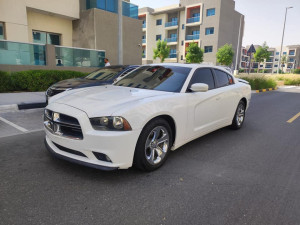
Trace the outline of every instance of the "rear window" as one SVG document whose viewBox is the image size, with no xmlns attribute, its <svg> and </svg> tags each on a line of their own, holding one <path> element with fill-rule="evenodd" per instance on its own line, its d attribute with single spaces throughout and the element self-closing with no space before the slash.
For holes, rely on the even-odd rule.
<svg viewBox="0 0 300 225">
<path fill-rule="evenodd" d="M 228 74 L 220 70 L 215 69 L 214 72 L 215 70 L 215 75 L 218 87 L 223 87 L 229 85 L 229 83 Z"/>
</svg>

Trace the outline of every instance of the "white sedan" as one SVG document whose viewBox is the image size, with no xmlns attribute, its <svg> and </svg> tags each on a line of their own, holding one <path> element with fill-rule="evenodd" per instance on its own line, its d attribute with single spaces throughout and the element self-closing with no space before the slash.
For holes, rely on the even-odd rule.
<svg viewBox="0 0 300 225">
<path fill-rule="evenodd" d="M 157 64 L 143 66 L 129 74 L 113 85 L 86 88 L 68 91 L 53 97 L 45 110 L 44 121 L 46 134 L 45 143 L 48 150 L 56 156 L 75 163 L 103 170 L 125 169 L 134 165 L 138 168 L 147 171 L 151 171 L 160 167 L 166 160 L 171 150 L 175 150 L 185 144 L 206 134 L 223 127 L 230 126 L 234 129 L 238 129 L 242 127 L 245 117 L 245 113 L 249 105 L 251 97 L 251 89 L 248 83 L 235 78 L 222 67 L 204 65 L 180 64 Z"/>
</svg>

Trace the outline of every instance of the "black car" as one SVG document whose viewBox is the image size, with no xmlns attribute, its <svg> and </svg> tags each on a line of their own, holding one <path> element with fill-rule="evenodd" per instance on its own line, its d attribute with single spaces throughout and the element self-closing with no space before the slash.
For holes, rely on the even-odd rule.
<svg viewBox="0 0 300 225">
<path fill-rule="evenodd" d="M 85 77 L 79 78 L 69 79 L 61 81 L 50 86 L 46 92 L 46 95 L 47 102 L 48 104 L 48 98 L 65 91 L 73 89 L 89 87 L 94 86 L 99 86 L 104 85 L 111 84 L 117 79 L 125 75 L 140 66 L 133 65 L 127 66 L 129 65 L 121 65 L 119 66 L 111 66 L 102 68 L 91 73 Z"/>
</svg>

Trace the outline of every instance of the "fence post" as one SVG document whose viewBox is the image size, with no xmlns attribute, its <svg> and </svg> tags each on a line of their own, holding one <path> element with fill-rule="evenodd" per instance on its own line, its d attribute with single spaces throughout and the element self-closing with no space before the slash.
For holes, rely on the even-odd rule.
<svg viewBox="0 0 300 225">
<path fill-rule="evenodd" d="M 55 67 L 56 65 L 56 60 L 55 47 L 54 45 L 46 44 L 46 65 L 50 67 Z"/>
</svg>

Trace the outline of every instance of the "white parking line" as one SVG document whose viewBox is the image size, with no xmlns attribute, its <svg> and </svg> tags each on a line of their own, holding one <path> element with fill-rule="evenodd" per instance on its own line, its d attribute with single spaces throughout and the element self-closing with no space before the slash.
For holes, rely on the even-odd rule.
<svg viewBox="0 0 300 225">
<path fill-rule="evenodd" d="M 26 133 L 24 132 L 28 132 L 28 130 L 13 123 L 1 117 L 0 116 L 0 120 L 13 127 L 19 130 L 20 131 Z"/>
</svg>

